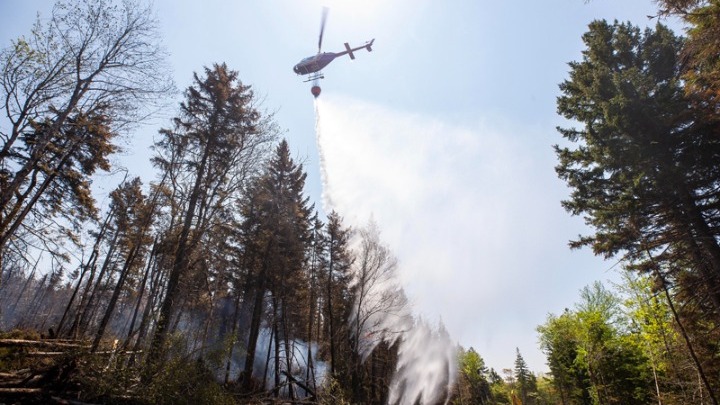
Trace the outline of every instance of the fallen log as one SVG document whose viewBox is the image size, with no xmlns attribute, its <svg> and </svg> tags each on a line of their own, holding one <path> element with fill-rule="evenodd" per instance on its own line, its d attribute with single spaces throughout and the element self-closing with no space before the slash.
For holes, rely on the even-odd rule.
<svg viewBox="0 0 720 405">
<path fill-rule="evenodd" d="M 36 352 L 30 351 L 22 355 L 32 357 L 54 357 L 59 356 L 66 355 L 69 353 L 60 351 L 56 352 L 42 352 L 38 351 Z M 139 354 L 143 351 L 98 351 L 93 353 L 88 353 L 94 355 L 120 355 Z"/>
<path fill-rule="evenodd" d="M 51 340 L 36 340 L 14 339 L 0 339 L 0 347 L 24 347 L 47 348 L 51 348 L 85 349 L 89 349 L 90 345 L 79 343 L 74 343 L 58 342 Z"/>
<path fill-rule="evenodd" d="M 45 391 L 41 388 L 0 388 L 0 395 L 30 395 L 41 394 Z"/>
<path fill-rule="evenodd" d="M 316 396 L 315 392 L 311 389 L 305 384 L 294 377 L 286 371 L 282 369 L 281 373 L 290 379 L 290 380 L 308 393 L 310 398 L 315 398 Z"/>
<path fill-rule="evenodd" d="M 22 381 L 21 379 L 17 379 L 15 380 L 4 380 L 0 381 L 0 389 L 5 388 L 15 388 L 22 387 Z"/>
<path fill-rule="evenodd" d="M 0 372 L 0 379 L 24 378 L 30 373 L 30 369 L 22 369 L 24 370 L 19 370 L 11 372 Z"/>
<path fill-rule="evenodd" d="M 66 352 L 28 352 L 23 354 L 24 356 L 31 357 L 52 357 L 65 355 L 68 353 Z"/>
</svg>

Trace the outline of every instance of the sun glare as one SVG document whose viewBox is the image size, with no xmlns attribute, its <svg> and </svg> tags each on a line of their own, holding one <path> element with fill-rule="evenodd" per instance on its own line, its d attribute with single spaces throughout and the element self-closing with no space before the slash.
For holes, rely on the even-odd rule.
<svg viewBox="0 0 720 405">
<path fill-rule="evenodd" d="M 363 18 L 382 12 L 382 4 L 389 8 L 388 2 L 383 2 L 379 0 L 318 0 L 317 2 L 320 7 L 328 7 L 331 13 L 341 15 L 342 17 L 355 16 L 359 18 Z"/>
<path fill-rule="evenodd" d="M 329 10 L 328 18 L 332 24 L 337 24 L 358 25 L 358 30 L 362 25 L 366 29 L 379 28 L 378 23 L 381 26 L 402 18 L 403 14 L 407 14 L 408 9 L 416 8 L 425 0 L 416 0 L 417 3 L 412 3 L 408 0 L 397 0 L 392 2 L 377 0 L 314 0 L 319 15 L 321 8 L 326 6 Z"/>
</svg>

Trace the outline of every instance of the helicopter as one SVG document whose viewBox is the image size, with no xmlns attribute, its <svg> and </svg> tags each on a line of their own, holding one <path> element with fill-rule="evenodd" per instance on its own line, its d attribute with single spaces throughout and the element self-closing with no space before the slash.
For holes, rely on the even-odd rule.
<svg viewBox="0 0 720 405">
<path fill-rule="evenodd" d="M 325 75 L 320 71 L 336 58 L 347 54 L 353 61 L 355 58 L 354 52 L 365 48 L 368 52 L 372 51 L 373 39 L 358 47 L 351 48 L 348 43 L 344 43 L 345 51 L 337 52 L 321 52 L 323 36 L 328 10 L 327 8 L 323 8 L 317 54 L 303 59 L 293 67 L 293 71 L 299 75 L 310 75 L 304 82 L 314 81 L 311 90 L 312 95 L 317 98 L 320 94 L 321 90 L 318 84 L 319 79 L 323 79 Z"/>
</svg>

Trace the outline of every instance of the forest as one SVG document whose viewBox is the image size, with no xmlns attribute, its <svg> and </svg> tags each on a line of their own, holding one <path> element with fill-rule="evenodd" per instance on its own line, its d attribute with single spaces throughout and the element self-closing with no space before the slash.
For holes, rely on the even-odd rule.
<svg viewBox="0 0 720 405">
<path fill-rule="evenodd" d="M 440 357 L 435 387 L 417 387 L 412 378 L 399 378 L 411 366 L 399 344 L 408 328 L 420 324 L 396 278 L 398 261 L 373 221 L 358 229 L 345 225 L 341 211 L 322 215 L 305 191 L 306 173 L 272 116 L 239 73 L 220 61 L 194 73 L 178 107 L 163 103 L 174 88 L 152 9 L 140 1 L 58 1 L 49 17 L 0 50 L 1 113 L 0 132 L 0 403 L 37 404 L 190 404 L 285 403 L 308 404 L 506 404 L 511 405 L 720 404 L 720 0 L 658 0 L 655 28 L 641 29 L 629 22 L 592 21 L 583 37 L 582 59 L 568 63 L 567 79 L 558 85 L 557 111 L 569 125 L 558 129 L 555 171 L 571 193 L 561 204 L 570 215 L 583 217 L 592 232 L 568 243 L 618 262 L 623 282 L 611 285 L 596 282 L 579 291 L 577 301 L 537 326 L 538 346 L 546 356 L 549 373 L 530 371 L 518 347 L 514 363 L 496 371 L 473 347 L 451 346 L 452 358 Z M 157 131 L 151 161 L 156 171 L 152 180 L 128 175 L 111 191 L 106 207 L 97 201 L 92 188 L 93 175 L 114 170 L 111 159 L 133 128 L 161 111 L 170 117 Z M 680 36 L 662 24 L 662 18 L 678 18 L 688 29 Z M 426 331 L 422 339 L 447 338 L 443 329 Z"/>
</svg>

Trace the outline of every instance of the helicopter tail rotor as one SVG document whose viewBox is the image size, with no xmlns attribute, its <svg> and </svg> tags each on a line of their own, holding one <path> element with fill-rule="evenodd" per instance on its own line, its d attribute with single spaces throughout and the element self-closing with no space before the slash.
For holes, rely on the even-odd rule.
<svg viewBox="0 0 720 405">
<path fill-rule="evenodd" d="M 348 43 L 344 43 L 345 48 L 347 53 L 350 58 L 350 59 L 354 60 L 355 58 L 353 51 L 353 49 L 351 49 Z"/>
</svg>

